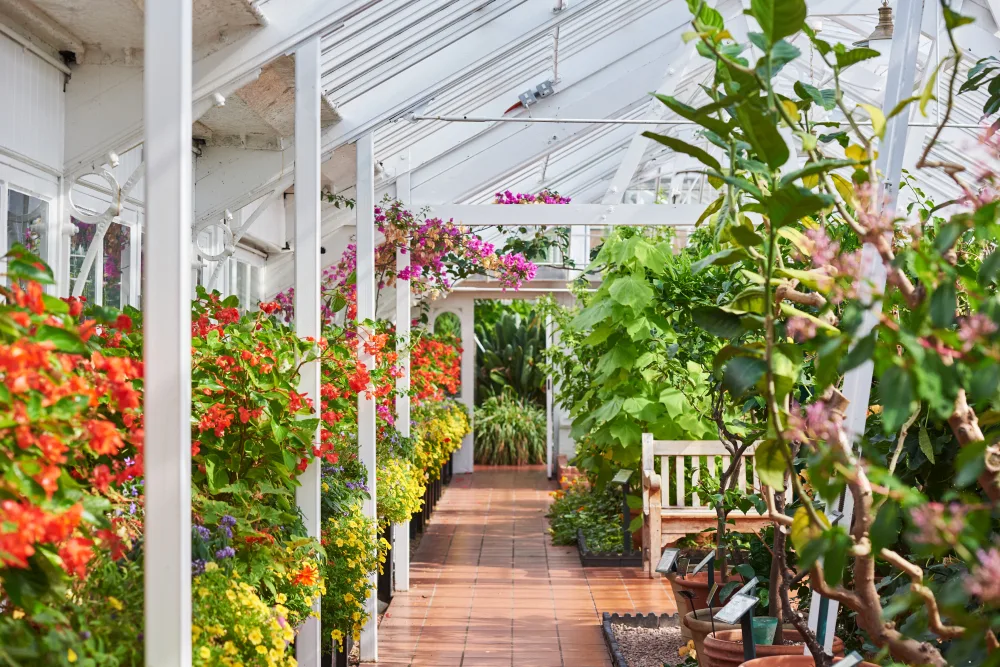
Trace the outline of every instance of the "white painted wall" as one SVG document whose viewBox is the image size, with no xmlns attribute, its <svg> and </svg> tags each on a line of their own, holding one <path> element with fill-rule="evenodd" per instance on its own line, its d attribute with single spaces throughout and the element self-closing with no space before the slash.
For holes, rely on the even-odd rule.
<svg viewBox="0 0 1000 667">
<path fill-rule="evenodd" d="M 64 75 L 46 62 L 7 37 L 0 34 L 0 98 L 3 102 L 0 106 L 0 147 L 3 151 L 16 153 L 42 165 L 56 173 L 61 173 L 64 154 L 63 133 L 65 110 L 65 97 L 63 93 Z"/>
</svg>

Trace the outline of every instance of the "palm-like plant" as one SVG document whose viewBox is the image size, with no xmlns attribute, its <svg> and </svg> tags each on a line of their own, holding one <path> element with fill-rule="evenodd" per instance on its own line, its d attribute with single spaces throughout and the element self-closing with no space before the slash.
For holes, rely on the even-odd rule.
<svg viewBox="0 0 1000 667">
<path fill-rule="evenodd" d="M 540 405 L 544 405 L 545 376 L 539 367 L 545 348 L 545 326 L 540 316 L 533 310 L 527 317 L 505 310 L 491 329 L 479 324 L 475 327 L 479 344 L 477 350 L 476 402 L 480 403 L 488 397 L 499 395 L 508 386 L 520 399 Z"/>
</svg>

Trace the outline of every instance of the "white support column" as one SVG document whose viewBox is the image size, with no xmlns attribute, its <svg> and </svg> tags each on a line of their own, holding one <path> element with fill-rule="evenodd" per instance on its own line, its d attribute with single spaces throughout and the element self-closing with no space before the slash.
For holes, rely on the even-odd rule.
<svg viewBox="0 0 1000 667">
<path fill-rule="evenodd" d="M 375 319 L 375 278 L 374 259 L 375 237 L 374 214 L 374 138 L 370 132 L 358 140 L 356 145 L 357 153 L 356 238 L 357 254 L 356 273 L 358 335 L 365 339 L 371 332 L 364 322 Z M 376 421 L 375 402 L 362 392 L 358 398 L 358 437 L 359 457 L 367 472 L 370 497 L 364 504 L 364 514 L 372 520 L 376 520 Z M 372 592 L 365 604 L 369 619 L 362 629 L 360 643 L 360 661 L 377 661 L 378 654 L 377 627 L 377 575 L 371 573 Z M 359 350 L 360 360 L 370 369 L 374 367 L 373 355 L 364 353 L 362 346 Z"/>
<path fill-rule="evenodd" d="M 915 77 L 924 0 L 899 0 L 886 80 L 886 90 L 883 106 L 886 113 L 912 94 Z M 888 120 L 884 139 L 880 142 L 877 166 L 882 175 L 882 191 L 876 201 L 881 203 L 883 194 L 887 199 L 888 215 L 893 214 L 906 146 L 909 114 L 900 114 Z M 873 374 L 873 363 L 868 361 L 848 372 L 845 377 L 843 391 L 849 402 L 846 417 L 846 431 L 851 440 L 856 440 L 864 434 Z M 824 600 L 814 590 L 809 619 L 810 628 L 816 630 L 820 624 L 820 617 L 825 606 L 825 624 L 817 633 L 827 652 L 831 653 L 839 605 L 835 600 Z M 876 295 L 883 293 L 886 283 L 886 271 L 874 247 L 865 243 L 862 256 L 863 277 L 862 285 L 872 285 L 870 290 L 863 288 L 865 292 Z M 882 307 L 881 300 L 876 300 L 864 315 L 862 323 L 856 334 L 857 341 L 873 330 Z M 851 493 L 842 495 L 842 518 L 839 524 L 849 529 L 852 521 L 854 508 Z M 867 298 L 870 294 L 862 294 L 861 299 Z"/>
<path fill-rule="evenodd" d="M 397 430 L 405 437 L 410 437 L 411 416 L 410 411 L 410 363 L 409 348 L 411 341 L 411 284 L 409 280 L 396 280 L 396 321 L 397 349 L 401 374 L 396 381 L 397 395 L 395 401 Z M 410 522 L 406 521 L 393 526 L 393 557 L 394 587 L 396 591 L 409 591 L 409 560 Z M 406 206 L 410 205 L 410 185 L 409 156 L 408 152 L 399 156 L 398 167 L 399 171 L 396 181 L 396 198 Z M 399 249 L 396 254 L 397 272 L 402 271 L 410 266 L 409 238 L 405 247 Z"/>
<path fill-rule="evenodd" d="M 313 37 L 295 51 L 295 144 L 297 158 L 295 164 L 295 220 L 294 317 L 297 336 L 318 341 L 322 333 L 320 302 L 320 281 L 321 271 L 320 254 L 321 234 L 320 189 L 320 37 Z M 301 511 L 308 534 L 318 538 L 320 533 L 320 459 L 314 458 L 299 478 L 301 485 L 296 491 L 296 502 Z M 301 667 L 319 667 L 321 651 L 321 626 L 319 618 L 309 618 L 302 627 L 296 641 L 296 658 Z M 300 391 L 310 398 L 318 410 L 320 405 L 320 362 L 314 361 L 301 366 Z M 313 435 L 315 445 L 319 443 L 319 428 Z M 320 600 L 314 600 L 314 609 L 319 610 Z"/>
<path fill-rule="evenodd" d="M 547 477 L 551 479 L 554 474 L 554 466 L 555 456 L 553 450 L 554 439 L 553 434 L 554 410 L 554 399 L 553 395 L 554 387 L 554 381 L 552 375 L 546 376 L 546 463 Z M 546 349 L 550 350 L 553 343 L 553 333 L 554 329 L 551 315 L 546 315 Z"/>
<path fill-rule="evenodd" d="M 476 350 L 474 326 L 474 299 L 470 297 L 458 310 L 460 321 L 461 340 L 463 349 L 461 357 L 461 400 L 468 412 L 471 426 L 473 430 L 464 438 L 461 448 L 453 454 L 453 469 L 456 474 L 472 473 L 474 469 L 474 391 Z"/>
<path fill-rule="evenodd" d="M 148 254 L 144 304 L 145 504 L 144 543 L 145 562 L 145 664 L 150 667 L 188 667 L 191 663 L 191 460 L 190 456 L 191 414 L 191 315 L 192 119 L 192 0 L 147 0 L 145 7 L 145 149 L 150 171 L 145 182 L 149 247 L 156 250 Z"/>
</svg>

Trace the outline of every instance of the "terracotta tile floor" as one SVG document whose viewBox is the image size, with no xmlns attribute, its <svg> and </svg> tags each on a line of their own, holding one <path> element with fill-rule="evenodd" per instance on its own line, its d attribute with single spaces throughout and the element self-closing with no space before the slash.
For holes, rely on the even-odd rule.
<svg viewBox="0 0 1000 667">
<path fill-rule="evenodd" d="M 515 667 L 610 667 L 599 621 L 601 612 L 674 612 L 676 608 L 668 583 L 643 578 L 639 569 L 583 568 L 575 548 L 552 546 L 544 516 L 555 485 L 546 479 L 543 466 L 517 468 L 482 468 L 473 474 L 456 476 L 444 494 L 411 565 L 411 591 L 396 594 L 379 629 L 379 665 L 394 667 L 410 666 Z"/>
</svg>

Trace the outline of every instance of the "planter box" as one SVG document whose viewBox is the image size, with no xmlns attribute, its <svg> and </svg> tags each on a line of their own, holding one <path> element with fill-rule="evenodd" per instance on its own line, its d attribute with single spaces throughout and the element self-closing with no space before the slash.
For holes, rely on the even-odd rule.
<svg viewBox="0 0 1000 667">
<path fill-rule="evenodd" d="M 353 648 L 354 644 L 352 637 L 347 632 L 343 645 L 340 650 L 333 654 L 325 654 L 321 656 L 320 663 L 320 667 L 348 667 L 349 663 L 349 656 Z"/>
<path fill-rule="evenodd" d="M 642 556 L 641 551 L 634 551 L 630 553 L 600 552 L 593 552 L 589 550 L 582 530 L 577 530 L 578 550 L 582 565 L 586 567 L 642 567 Z"/>
<path fill-rule="evenodd" d="M 613 625 L 623 625 L 633 627 L 655 628 L 664 627 L 679 627 L 680 620 L 677 614 L 639 614 L 635 615 L 604 612 L 602 616 L 602 625 L 603 635 L 614 667 L 629 667 L 628 663 L 619 646 L 613 630 Z"/>
</svg>

